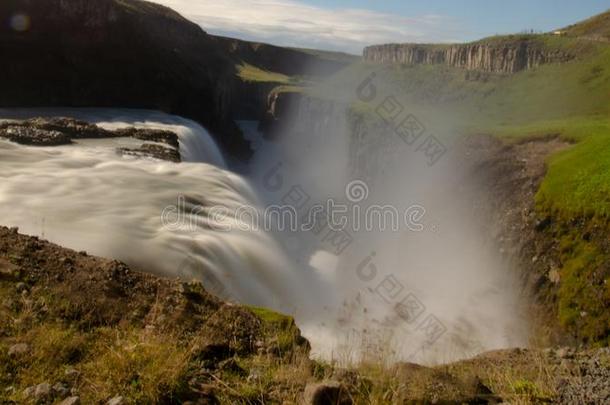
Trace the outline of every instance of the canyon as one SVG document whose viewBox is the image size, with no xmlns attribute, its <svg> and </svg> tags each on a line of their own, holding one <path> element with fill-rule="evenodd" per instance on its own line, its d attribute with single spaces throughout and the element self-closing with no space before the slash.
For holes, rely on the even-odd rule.
<svg viewBox="0 0 610 405">
<path fill-rule="evenodd" d="M 607 214 L 607 104 L 609 76 L 605 23 L 610 12 L 566 29 L 564 34 L 508 35 L 462 44 L 390 44 L 365 47 L 363 58 L 263 44 L 215 36 L 166 7 L 138 0 L 6 0 L 0 10 L 26 23 L 0 27 L 0 52 L 10 63 L 0 65 L 0 213 L 0 402 L 251 404 L 273 403 L 340 404 L 367 403 L 606 403 L 610 399 L 609 304 L 610 251 Z M 341 239 L 327 221 L 305 230 L 285 229 L 280 216 L 262 230 L 248 214 L 267 215 L 267 207 L 288 207 L 301 222 L 307 207 L 330 200 L 356 211 Z M 404 211 L 412 229 L 366 229 L 354 226 L 371 206 Z M 579 197 L 578 205 L 565 205 L 564 195 Z"/>
</svg>

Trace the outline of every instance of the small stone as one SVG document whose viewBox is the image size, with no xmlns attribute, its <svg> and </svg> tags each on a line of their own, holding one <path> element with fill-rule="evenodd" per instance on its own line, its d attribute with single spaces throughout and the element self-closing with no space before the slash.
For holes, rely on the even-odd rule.
<svg viewBox="0 0 610 405">
<path fill-rule="evenodd" d="M 556 352 L 557 357 L 564 359 L 572 358 L 574 356 L 573 355 L 570 349 L 566 347 L 565 347 L 558 349 Z"/>
<path fill-rule="evenodd" d="M 42 399 L 50 396 L 51 392 L 51 388 L 50 384 L 46 383 L 42 383 L 30 388 L 34 388 L 33 391 L 33 396 L 38 399 Z"/>
<path fill-rule="evenodd" d="M 65 384 L 61 383 L 57 382 L 59 383 L 54 384 L 52 388 L 54 392 L 58 394 L 60 397 L 64 397 L 68 395 L 70 391 L 68 387 Z"/>
<path fill-rule="evenodd" d="M 121 396 L 118 396 L 114 397 L 107 402 L 106 405 L 125 405 L 126 403 L 125 398 Z"/>
<path fill-rule="evenodd" d="M 25 388 L 22 393 L 22 395 L 25 399 L 29 398 L 33 396 L 36 389 L 36 387 L 35 386 L 32 386 Z"/>
<path fill-rule="evenodd" d="M 8 355 L 11 356 L 15 356 L 22 355 L 28 352 L 29 350 L 29 345 L 25 343 L 21 343 L 11 346 L 8 350 Z"/>
<path fill-rule="evenodd" d="M 247 381 L 250 382 L 254 382 L 259 381 L 262 377 L 265 371 L 259 368 L 253 368 L 250 372 L 247 378 Z"/>
<path fill-rule="evenodd" d="M 14 279 L 18 277 L 19 269 L 18 267 L 14 265 L 10 262 L 2 258 L 0 258 L 0 277 Z"/>
<path fill-rule="evenodd" d="M 72 379 L 77 378 L 80 374 L 80 372 L 74 368 L 69 368 L 64 371 L 64 375 L 69 378 Z"/>
<path fill-rule="evenodd" d="M 21 282 L 20 282 L 15 285 L 15 290 L 16 288 L 17 292 L 24 292 L 28 291 L 28 287 L 25 283 Z"/>
<path fill-rule="evenodd" d="M 352 401 L 346 388 L 341 383 L 334 381 L 328 381 L 320 383 L 308 384 L 305 389 L 304 396 L 304 403 L 307 405 L 326 405 L 330 404 L 343 405 L 351 405 Z"/>
<path fill-rule="evenodd" d="M 80 398 L 77 396 L 72 396 L 70 397 L 69 397 L 60 402 L 58 405 L 80 405 Z"/>
</svg>

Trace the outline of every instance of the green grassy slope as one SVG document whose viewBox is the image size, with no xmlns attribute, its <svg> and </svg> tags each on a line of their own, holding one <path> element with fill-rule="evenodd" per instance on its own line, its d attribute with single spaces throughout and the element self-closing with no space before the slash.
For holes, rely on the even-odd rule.
<svg viewBox="0 0 610 405">
<path fill-rule="evenodd" d="M 565 29 L 569 35 L 580 36 L 584 36 L 603 39 L 610 40 L 610 9 L 604 13 L 597 15 L 582 22 L 571 26 Z"/>
</svg>

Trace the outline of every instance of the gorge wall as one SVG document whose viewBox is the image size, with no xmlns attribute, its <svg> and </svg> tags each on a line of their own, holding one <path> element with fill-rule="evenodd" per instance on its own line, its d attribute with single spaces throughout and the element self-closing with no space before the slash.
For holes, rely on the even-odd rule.
<svg viewBox="0 0 610 405">
<path fill-rule="evenodd" d="M 0 54 L 7 63 L 0 64 L 0 107 L 114 107 L 158 110 L 195 120 L 211 132 L 226 154 L 240 158 L 249 156 L 251 151 L 234 119 L 256 119 L 262 112 L 265 99 L 275 85 L 267 83 L 245 83 L 238 77 L 236 66 L 245 63 L 286 75 L 330 74 L 341 68 L 343 63 L 295 50 L 210 35 L 197 25 L 168 8 L 154 3 L 132 0 L 5 0 L 0 3 L 0 14 L 7 23 L 0 25 Z"/>
<path fill-rule="evenodd" d="M 118 107 L 152 109 L 180 115 L 198 121 L 211 131 L 228 154 L 242 156 L 249 154 L 249 146 L 241 139 L 241 133 L 230 117 L 228 105 L 235 74 L 234 62 L 214 39 L 200 28 L 166 7 L 146 2 L 106 0 L 50 0 L 43 2 L 20 0 L 11 0 L 0 4 L 0 14 L 13 23 L 0 26 L 0 53 L 4 60 L 11 61 L 0 66 L 0 107 Z"/>
<path fill-rule="evenodd" d="M 388 64 L 397 63 L 414 65 L 421 64 L 431 65 L 440 64 L 470 70 L 476 70 L 495 73 L 514 73 L 548 63 L 566 62 L 574 57 L 563 50 L 546 47 L 543 42 L 531 37 L 513 39 L 509 37 L 509 39 L 482 41 L 474 43 L 464 44 L 437 45 L 425 44 L 390 44 L 370 46 L 364 49 L 364 59 L 369 62 Z"/>
</svg>

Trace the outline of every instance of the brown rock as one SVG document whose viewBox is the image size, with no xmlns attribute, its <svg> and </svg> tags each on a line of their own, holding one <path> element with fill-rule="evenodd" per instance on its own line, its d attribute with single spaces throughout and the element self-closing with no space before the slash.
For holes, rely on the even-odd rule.
<svg viewBox="0 0 610 405">
<path fill-rule="evenodd" d="M 346 388 L 341 383 L 334 381 L 327 381 L 320 383 L 308 384 L 305 389 L 304 396 L 304 403 L 307 405 L 350 405 L 353 403 Z"/>
<path fill-rule="evenodd" d="M 8 349 L 8 355 L 11 356 L 17 356 L 25 354 L 30 350 L 30 346 L 28 344 L 24 343 L 20 343 L 12 346 Z"/>
</svg>

